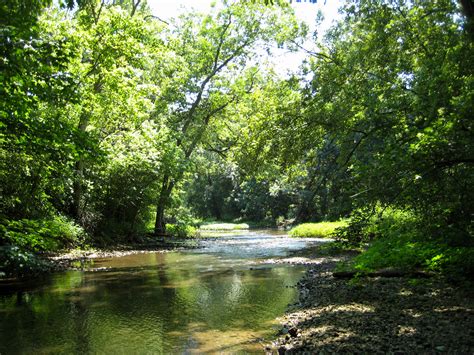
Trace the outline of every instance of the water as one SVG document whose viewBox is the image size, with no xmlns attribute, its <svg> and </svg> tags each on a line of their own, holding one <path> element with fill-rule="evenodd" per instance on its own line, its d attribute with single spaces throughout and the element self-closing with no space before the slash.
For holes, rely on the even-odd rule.
<svg viewBox="0 0 474 355">
<path fill-rule="evenodd" d="M 151 354 L 221 352 L 227 353 L 262 352 L 262 344 L 276 333 L 277 325 L 275 318 L 282 315 L 295 297 L 295 289 L 287 286 L 295 285 L 304 271 L 303 267 L 287 265 L 262 264 L 263 259 L 282 258 L 304 252 L 305 248 L 322 242 L 317 240 L 298 240 L 268 232 L 248 232 L 243 235 L 229 236 L 202 242 L 202 248 L 179 252 L 138 254 L 104 259 L 96 259 L 89 270 L 57 273 L 46 279 L 23 285 L 15 290 L 0 284 L 0 354 L 29 353 L 41 354 L 54 353 L 82 353 Z"/>
</svg>

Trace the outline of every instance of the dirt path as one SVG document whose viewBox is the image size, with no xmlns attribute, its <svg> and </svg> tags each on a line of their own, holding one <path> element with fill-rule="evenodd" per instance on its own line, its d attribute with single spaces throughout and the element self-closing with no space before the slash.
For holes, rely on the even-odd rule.
<svg viewBox="0 0 474 355">
<path fill-rule="evenodd" d="M 336 279 L 331 274 L 336 262 L 334 258 L 326 259 L 322 258 L 310 266 L 303 280 L 299 282 L 298 287 L 300 294 L 299 302 L 295 304 L 281 321 L 284 326 L 277 341 L 266 348 L 268 353 L 357 353 L 404 354 L 409 353 L 424 354 L 429 353 L 474 354 L 474 302 L 472 289 L 455 286 L 439 278 L 421 279 L 411 280 L 407 278 L 365 278 L 358 281 Z"/>
</svg>

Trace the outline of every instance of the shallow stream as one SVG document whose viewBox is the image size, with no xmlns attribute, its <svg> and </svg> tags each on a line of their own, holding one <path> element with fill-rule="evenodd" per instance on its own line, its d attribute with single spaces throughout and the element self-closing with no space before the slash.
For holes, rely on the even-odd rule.
<svg viewBox="0 0 474 355">
<path fill-rule="evenodd" d="M 291 239 L 281 232 L 269 231 L 251 231 L 202 241 L 199 248 L 181 251 L 145 253 L 93 260 L 89 269 L 52 274 L 47 278 L 13 288 L 0 284 L 0 354 L 27 353 L 77 353 L 152 354 L 222 352 L 226 353 L 263 352 L 262 344 L 273 336 L 278 328 L 276 318 L 284 313 L 288 305 L 294 301 L 297 292 L 293 287 L 302 276 L 305 267 L 286 264 L 267 263 L 266 260 L 297 256 L 323 241 L 312 239 Z"/>
</svg>

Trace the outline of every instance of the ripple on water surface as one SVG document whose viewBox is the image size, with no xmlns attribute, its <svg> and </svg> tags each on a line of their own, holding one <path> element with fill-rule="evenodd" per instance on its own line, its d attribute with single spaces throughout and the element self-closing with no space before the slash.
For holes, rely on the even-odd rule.
<svg viewBox="0 0 474 355">
<path fill-rule="evenodd" d="M 203 242 L 202 249 L 180 252 L 136 254 L 122 257 L 96 260 L 93 267 L 105 267 L 107 271 L 72 271 L 53 275 L 35 286 L 26 284 L 16 290 L 4 290 L 0 300 L 2 316 L 0 320 L 0 353 L 132 353 L 228 352 L 261 350 L 260 339 L 271 336 L 276 332 L 272 328 L 275 318 L 283 314 L 288 304 L 294 300 L 295 290 L 286 286 L 295 284 L 302 275 L 304 268 L 291 266 L 254 266 L 262 258 L 286 256 L 320 241 L 314 240 L 296 241 L 285 236 L 251 232 L 243 235 Z"/>
</svg>

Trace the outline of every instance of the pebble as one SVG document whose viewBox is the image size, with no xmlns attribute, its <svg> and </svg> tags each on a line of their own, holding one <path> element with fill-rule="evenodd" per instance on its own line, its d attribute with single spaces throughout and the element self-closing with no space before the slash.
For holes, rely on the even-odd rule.
<svg viewBox="0 0 474 355">
<path fill-rule="evenodd" d="M 290 353 L 395 353 L 399 354 L 445 352 L 449 349 L 449 353 L 474 353 L 474 344 L 471 333 L 474 328 L 474 299 L 471 291 L 448 284 L 443 279 L 434 279 L 414 285 L 404 278 L 381 278 L 360 281 L 356 286 L 349 280 L 334 279 L 331 272 L 335 265 L 334 260 L 314 265 L 296 285 L 299 292 L 299 297 L 283 320 L 285 324 L 277 341 L 273 344 L 272 349 L 278 349 L 279 354 Z M 443 339 L 445 344 L 435 346 L 429 339 Z M 436 311 L 440 309 L 456 309 L 456 311 Z M 412 316 L 414 309 L 418 315 Z"/>
</svg>

